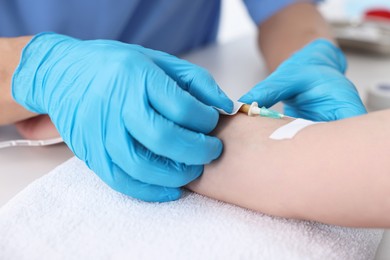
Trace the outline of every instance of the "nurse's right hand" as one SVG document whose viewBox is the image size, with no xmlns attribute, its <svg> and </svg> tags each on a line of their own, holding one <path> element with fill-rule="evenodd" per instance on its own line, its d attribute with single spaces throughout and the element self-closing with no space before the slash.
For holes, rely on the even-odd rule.
<svg viewBox="0 0 390 260">
<path fill-rule="evenodd" d="M 90 167 L 101 179 L 115 190 L 142 200 L 159 202 L 175 200 L 181 197 L 181 187 L 200 176 L 204 165 L 219 157 L 222 150 L 222 142 L 215 137 L 207 135 L 217 124 L 219 116 L 214 106 L 228 111 L 232 111 L 232 102 L 219 88 L 211 76 L 205 70 L 170 55 L 138 46 L 106 40 L 83 41 L 52 33 L 44 33 L 36 36 L 29 42 L 23 51 L 20 63 L 13 76 L 12 93 L 15 100 L 30 111 L 41 114 L 48 114 L 62 137 L 72 151 Z"/>
</svg>

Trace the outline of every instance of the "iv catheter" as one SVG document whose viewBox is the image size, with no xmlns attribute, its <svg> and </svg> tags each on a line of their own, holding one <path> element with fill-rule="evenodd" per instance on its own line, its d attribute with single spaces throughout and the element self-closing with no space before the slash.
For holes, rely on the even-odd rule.
<svg viewBox="0 0 390 260">
<path fill-rule="evenodd" d="M 269 109 L 265 108 L 264 106 L 260 108 L 257 102 L 252 102 L 252 104 L 251 105 L 245 104 L 243 104 L 239 110 L 239 112 L 247 114 L 249 116 L 255 116 L 257 115 L 270 118 L 280 119 L 286 117 L 286 116 L 276 111 Z"/>
<path fill-rule="evenodd" d="M 57 144 L 63 142 L 63 139 L 60 137 L 51 139 L 43 140 L 28 140 L 24 139 L 18 140 L 14 140 L 4 141 L 0 142 L 0 149 L 5 148 L 11 147 L 28 146 L 45 146 Z"/>
</svg>

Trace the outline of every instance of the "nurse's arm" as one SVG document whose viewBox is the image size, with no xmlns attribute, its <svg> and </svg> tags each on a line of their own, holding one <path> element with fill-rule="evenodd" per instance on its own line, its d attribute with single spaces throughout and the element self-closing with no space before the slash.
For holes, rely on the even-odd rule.
<svg viewBox="0 0 390 260">
<path fill-rule="evenodd" d="M 16 68 L 19 63 L 20 58 L 23 47 L 28 43 L 31 37 L 19 37 L 15 38 L 0 38 L 0 125 L 10 124 L 24 119 L 29 118 L 36 115 L 28 111 L 13 100 L 11 93 L 11 83 L 13 74 Z"/>
<path fill-rule="evenodd" d="M 318 11 L 314 3 L 297 3 L 289 6 L 277 13 L 258 26 L 259 35 L 258 40 L 261 51 L 267 64 L 268 69 L 271 71 L 275 70 L 278 65 L 286 59 L 294 52 L 298 50 L 313 40 L 320 38 L 328 39 L 334 42 L 334 41 L 327 23 Z"/>
<path fill-rule="evenodd" d="M 323 123 L 309 126 L 299 132 L 292 140 L 273 140 L 268 137 L 274 130 L 287 123 L 287 120 L 279 120 L 241 115 L 222 119 L 215 133 L 224 143 L 224 151 L 221 158 L 205 167 L 204 173 L 201 178 L 186 186 L 191 190 L 209 197 L 268 214 L 277 216 L 317 221 L 330 224 L 365 227 L 390 227 L 390 139 L 387 135 L 390 131 L 390 109 L 358 117 L 327 123 Z"/>
</svg>

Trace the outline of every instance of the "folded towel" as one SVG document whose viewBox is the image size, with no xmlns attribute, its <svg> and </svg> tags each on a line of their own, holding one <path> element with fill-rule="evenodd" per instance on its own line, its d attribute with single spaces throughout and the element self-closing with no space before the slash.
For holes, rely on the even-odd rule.
<svg viewBox="0 0 390 260">
<path fill-rule="evenodd" d="M 345 228 L 304 221 L 298 221 L 272 217 L 214 200 L 189 192 L 179 201 L 167 203 L 145 203 L 120 194 L 107 187 L 78 159 L 73 158 L 47 175 L 36 181 L 0 209 L 0 259 L 192 259 L 353 259 L 372 259 L 383 234 L 383 230 Z"/>
</svg>

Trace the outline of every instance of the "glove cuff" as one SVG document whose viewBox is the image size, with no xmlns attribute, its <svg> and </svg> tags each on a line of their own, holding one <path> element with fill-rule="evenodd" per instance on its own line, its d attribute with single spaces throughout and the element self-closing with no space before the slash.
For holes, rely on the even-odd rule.
<svg viewBox="0 0 390 260">
<path fill-rule="evenodd" d="M 57 62 L 56 56 L 67 49 L 66 45 L 60 44 L 65 41 L 79 41 L 73 38 L 51 32 L 44 32 L 34 36 L 24 48 L 21 55 L 20 61 L 13 75 L 11 87 L 12 95 L 15 101 L 27 109 L 35 113 L 42 114 L 48 114 L 48 108 L 52 104 L 48 101 L 53 99 L 52 89 L 56 87 L 49 84 L 45 84 L 47 77 L 50 72 L 53 62 Z"/>
</svg>

